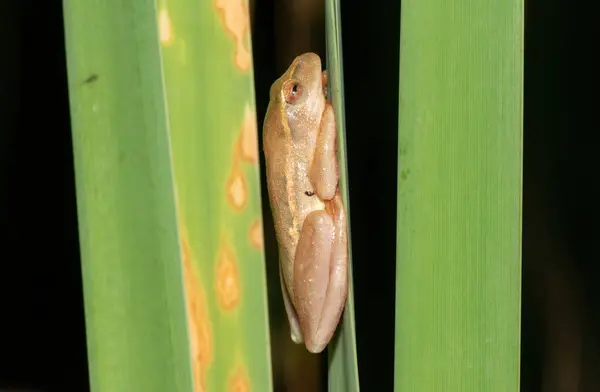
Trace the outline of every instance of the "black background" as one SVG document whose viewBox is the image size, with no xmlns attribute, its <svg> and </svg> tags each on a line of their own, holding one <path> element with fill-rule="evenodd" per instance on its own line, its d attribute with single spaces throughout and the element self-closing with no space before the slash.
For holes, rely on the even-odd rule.
<svg viewBox="0 0 600 392">
<path fill-rule="evenodd" d="M 36 388 L 47 391 L 88 391 L 87 365 L 81 281 L 61 2 L 45 0 L 0 1 L 0 39 L 3 44 L 0 59 L 0 212 L 0 387 Z M 571 268 L 585 295 L 584 308 L 592 323 L 588 330 L 594 340 L 598 330 L 598 273 L 597 210 L 598 146 L 594 137 L 597 129 L 595 80 L 597 64 L 590 23 L 585 23 L 585 4 L 567 0 L 529 1 L 526 5 L 524 175 L 524 254 L 522 391 L 539 390 L 543 354 L 543 322 L 535 295 L 541 274 L 532 261 L 549 245 L 535 237 L 542 226 L 552 226 L 552 243 L 569 250 Z M 370 260 L 354 265 L 360 377 L 363 390 L 391 390 L 393 380 L 394 286 L 397 144 L 399 2 L 380 1 L 360 2 L 344 1 L 342 7 L 348 156 L 351 188 L 353 253 L 355 260 Z M 263 119 L 269 85 L 279 74 L 275 63 L 272 0 L 256 0 L 257 14 L 253 36 L 258 116 Z"/>
</svg>

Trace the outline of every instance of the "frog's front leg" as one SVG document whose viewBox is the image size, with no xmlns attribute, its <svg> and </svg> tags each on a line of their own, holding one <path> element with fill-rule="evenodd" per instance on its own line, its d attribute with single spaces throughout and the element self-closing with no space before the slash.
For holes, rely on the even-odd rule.
<svg viewBox="0 0 600 392">
<path fill-rule="evenodd" d="M 337 145 L 336 142 L 336 126 L 333 108 L 329 102 L 327 102 L 321 121 L 320 130 L 318 137 L 313 160 L 309 175 L 312 183 L 318 196 L 323 200 L 330 200 L 334 197 L 338 183 L 339 174 L 336 156 Z"/>
<path fill-rule="evenodd" d="M 304 222 L 294 261 L 293 301 L 302 329 L 305 345 L 309 352 L 318 353 L 324 349 L 334 334 L 345 305 L 347 294 L 347 256 L 346 215 L 338 192 L 334 200 L 330 203 L 332 215 L 323 210 L 314 211 L 308 215 Z"/>
</svg>

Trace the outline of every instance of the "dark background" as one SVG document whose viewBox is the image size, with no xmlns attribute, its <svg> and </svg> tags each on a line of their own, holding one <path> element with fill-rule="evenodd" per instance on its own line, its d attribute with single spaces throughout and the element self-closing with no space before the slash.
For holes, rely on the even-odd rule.
<svg viewBox="0 0 600 392">
<path fill-rule="evenodd" d="M 88 382 L 82 295 L 61 2 L 56 0 L 0 1 L 0 38 L 3 48 L 0 65 L 0 388 L 34 388 L 45 391 L 88 391 Z M 595 90 L 592 83 L 598 69 L 590 26 L 585 20 L 584 3 L 566 0 L 526 2 L 523 256 L 522 391 L 540 391 L 545 382 L 561 391 L 577 391 L 569 387 L 560 388 L 551 378 L 573 365 L 586 381 L 580 391 L 600 390 L 590 376 L 599 373 L 597 347 L 599 326 L 598 277 L 597 204 L 598 151 Z M 342 9 L 347 135 L 351 192 L 353 258 L 371 262 L 354 264 L 359 365 L 362 390 L 391 390 L 393 379 L 395 264 L 377 261 L 395 259 L 395 231 L 397 144 L 399 1 L 343 2 Z M 312 50 L 324 56 L 322 16 L 313 10 L 308 21 L 293 13 L 283 0 L 256 0 L 253 36 L 258 116 L 260 123 L 264 117 L 270 84 L 300 51 Z M 265 226 L 269 281 L 276 277 L 273 233 L 266 215 Z M 282 321 L 278 286 L 270 286 L 269 299 L 275 322 Z M 584 347 L 580 364 L 556 362 L 547 358 L 567 358 L 574 347 Z M 276 383 L 284 383 L 285 377 L 276 373 Z M 374 182 L 376 175 L 387 180 Z"/>
</svg>

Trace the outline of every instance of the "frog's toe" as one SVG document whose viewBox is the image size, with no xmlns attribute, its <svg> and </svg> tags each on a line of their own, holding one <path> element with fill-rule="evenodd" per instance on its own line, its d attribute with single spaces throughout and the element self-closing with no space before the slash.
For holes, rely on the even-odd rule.
<svg viewBox="0 0 600 392">
<path fill-rule="evenodd" d="M 318 354 L 322 352 L 325 348 L 326 347 L 329 340 L 325 340 L 327 341 L 315 342 L 306 342 L 305 346 L 306 346 L 307 351 L 308 351 L 313 354 Z"/>
<path fill-rule="evenodd" d="M 300 332 L 299 334 L 298 331 L 293 331 L 292 329 L 291 334 L 291 339 L 295 344 L 299 344 L 303 343 L 303 338 Z"/>
</svg>

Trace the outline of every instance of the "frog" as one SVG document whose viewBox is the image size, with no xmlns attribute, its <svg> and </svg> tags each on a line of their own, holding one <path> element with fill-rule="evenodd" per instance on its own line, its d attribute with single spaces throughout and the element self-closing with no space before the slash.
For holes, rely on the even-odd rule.
<svg viewBox="0 0 600 392">
<path fill-rule="evenodd" d="M 328 82 L 328 70 L 322 70 L 321 58 L 315 53 L 309 52 L 297 56 L 285 72 L 272 84 L 269 94 L 269 102 L 263 124 L 263 149 L 265 161 L 268 194 L 278 247 L 280 284 L 292 341 L 298 344 L 303 343 L 309 352 L 317 354 L 325 349 L 334 335 L 344 310 L 348 292 L 348 250 L 346 210 L 339 189 L 339 166 L 337 158 L 337 132 L 335 114 L 331 101 L 327 96 Z"/>
</svg>

